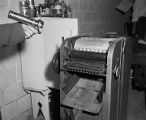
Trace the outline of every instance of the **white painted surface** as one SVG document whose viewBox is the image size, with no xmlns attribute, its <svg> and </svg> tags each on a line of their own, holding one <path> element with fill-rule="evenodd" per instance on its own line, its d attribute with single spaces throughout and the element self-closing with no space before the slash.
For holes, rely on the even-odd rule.
<svg viewBox="0 0 146 120">
<path fill-rule="evenodd" d="M 33 36 L 33 37 L 28 40 L 27 40 L 22 44 L 21 53 L 22 68 L 23 84 L 25 89 L 29 90 L 40 91 L 44 91 L 48 89 L 48 87 L 59 88 L 60 83 L 59 82 L 60 80 L 59 75 L 58 75 L 53 71 L 51 66 L 52 64 L 52 59 L 56 52 L 57 48 L 59 48 L 62 42 L 62 37 L 66 37 L 65 38 L 78 35 L 78 23 L 77 19 L 61 18 L 42 18 L 42 19 L 44 22 L 44 26 L 42 34 L 38 34 Z"/>
</svg>

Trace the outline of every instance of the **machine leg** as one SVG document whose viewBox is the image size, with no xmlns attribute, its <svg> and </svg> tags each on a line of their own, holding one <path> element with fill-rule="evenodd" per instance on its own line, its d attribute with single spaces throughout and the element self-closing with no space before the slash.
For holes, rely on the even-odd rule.
<svg viewBox="0 0 146 120">
<path fill-rule="evenodd" d="M 74 109 L 73 110 L 73 111 L 75 118 L 73 119 L 78 120 L 79 120 L 79 118 L 82 112 L 82 110 Z"/>
<path fill-rule="evenodd" d="M 41 110 L 43 115 L 45 119 L 46 120 L 51 120 L 50 117 L 50 112 L 49 108 L 50 110 L 49 105 L 50 100 L 49 99 L 48 94 L 44 95 L 40 94 L 42 93 L 36 92 L 31 92 L 32 106 L 33 114 L 33 118 L 36 119 L 38 118 L 38 113 L 41 108 Z"/>
</svg>

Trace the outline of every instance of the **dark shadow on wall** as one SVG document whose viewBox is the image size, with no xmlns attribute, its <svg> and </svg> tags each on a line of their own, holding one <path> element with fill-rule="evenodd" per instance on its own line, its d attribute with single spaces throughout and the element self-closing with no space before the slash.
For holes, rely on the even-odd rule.
<svg viewBox="0 0 146 120">
<path fill-rule="evenodd" d="M 52 120 L 59 120 L 60 114 L 60 90 L 59 92 L 60 84 L 60 74 L 55 72 L 58 68 L 58 66 L 60 62 L 61 61 L 57 61 L 60 59 L 57 59 L 61 56 L 57 56 L 61 53 L 57 52 L 60 50 L 56 50 L 56 54 L 54 54 L 52 61 L 50 63 L 46 61 L 45 65 L 46 64 L 44 71 L 46 73 L 44 74 L 47 81 L 55 83 L 54 84 L 54 88 L 50 88 L 51 92 L 50 94 L 49 92 L 49 97 L 51 100 L 49 108 L 50 110 L 50 116 Z M 20 45 L 20 49 L 21 51 L 25 51 L 26 47 L 24 42 L 23 44 Z M 46 51 L 44 52 L 48 52 L 50 51 Z M 46 55 L 45 57 L 47 57 Z M 55 63 L 55 67 L 54 65 Z M 44 120 L 43 118 L 42 120 Z"/>
<path fill-rule="evenodd" d="M 52 61 L 49 63 L 48 64 L 45 71 L 45 76 L 47 80 L 53 82 L 54 84 L 54 88 L 49 88 L 51 89 L 51 93 L 49 95 L 51 100 L 50 105 L 50 116 L 52 120 L 59 120 L 60 118 L 60 89 L 59 91 L 60 87 L 60 73 L 59 75 L 60 71 L 59 73 L 60 63 L 60 54 L 59 50 L 56 50 L 56 54 L 54 54 Z"/>
<path fill-rule="evenodd" d="M 52 82 L 53 82 L 54 86 L 54 88 L 55 88 L 59 89 L 60 85 L 60 75 L 57 73 L 55 73 L 53 64 L 51 63 L 53 63 L 53 59 L 52 60 L 49 64 L 49 61 L 47 64 L 47 60 L 45 64 L 46 64 L 46 65 L 44 69 L 45 74 L 44 75 L 47 81 Z M 25 45 L 25 42 L 23 42 L 23 43 L 19 45 L 19 49 L 22 51 L 26 51 L 24 50 L 27 49 Z M 57 48 L 56 53 L 53 57 L 53 58 L 56 57 L 56 55 L 58 59 L 59 58 L 58 53 L 59 50 Z M 48 52 L 50 51 L 46 51 L 44 52 Z M 45 57 L 47 57 L 46 55 Z M 59 64 L 58 62 L 57 64 Z"/>
<path fill-rule="evenodd" d="M 45 78 L 49 81 L 53 82 L 54 84 L 54 88 L 55 88 L 59 89 L 60 87 L 60 76 L 59 72 L 60 62 L 60 54 L 59 50 L 56 50 L 56 52 L 53 57 L 52 61 L 49 63 L 48 64 L 46 67 L 45 74 Z"/>
<path fill-rule="evenodd" d="M 6 46 L 0 47 L 0 62 L 2 63 L 4 61 L 9 59 L 18 54 L 19 54 L 19 49 L 18 45 L 14 45 L 16 46 Z"/>
<path fill-rule="evenodd" d="M 44 75 L 47 81 L 52 82 L 53 82 L 54 86 L 54 88 L 55 88 L 59 89 L 60 85 L 60 75 L 57 73 L 55 73 L 53 63 L 52 65 L 53 61 L 52 63 L 53 59 L 52 58 L 52 60 L 49 64 L 49 61 L 47 64 L 47 60 L 45 64 L 46 64 L 46 65 L 44 69 L 45 74 Z M 25 51 L 25 49 L 27 49 L 25 45 L 25 42 L 23 42 L 23 43 L 19 45 L 20 52 L 21 51 Z M 55 56 L 60 57 L 58 55 L 58 51 L 60 50 L 56 50 L 57 56 L 56 53 L 53 57 L 54 59 Z M 50 51 L 46 51 L 44 52 L 48 52 Z"/>
</svg>

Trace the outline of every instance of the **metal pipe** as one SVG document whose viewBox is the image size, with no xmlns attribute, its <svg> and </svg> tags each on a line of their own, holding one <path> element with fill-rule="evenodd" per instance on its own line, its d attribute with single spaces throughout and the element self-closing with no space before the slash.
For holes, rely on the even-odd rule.
<svg viewBox="0 0 146 120">
<path fill-rule="evenodd" d="M 44 22 L 41 20 L 40 19 L 38 20 L 33 19 L 20 14 L 12 11 L 10 10 L 8 14 L 8 18 L 10 18 L 17 21 L 30 26 L 34 27 L 39 31 L 37 32 L 41 32 L 39 30 L 39 28 L 43 28 Z"/>
</svg>

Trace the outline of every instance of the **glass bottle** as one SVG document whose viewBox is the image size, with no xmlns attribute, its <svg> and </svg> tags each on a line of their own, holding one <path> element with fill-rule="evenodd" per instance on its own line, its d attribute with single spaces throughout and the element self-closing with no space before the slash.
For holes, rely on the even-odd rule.
<svg viewBox="0 0 146 120">
<path fill-rule="evenodd" d="M 72 12 L 71 5 L 68 5 L 67 10 L 67 17 L 70 18 L 72 17 Z"/>
<path fill-rule="evenodd" d="M 61 17 L 61 7 L 62 9 L 60 2 L 58 0 L 55 4 L 55 8 L 57 16 L 57 17 Z"/>
<path fill-rule="evenodd" d="M 67 6 L 65 2 L 63 1 L 61 1 L 61 5 L 62 13 L 62 17 L 66 17 L 67 11 Z"/>
</svg>

